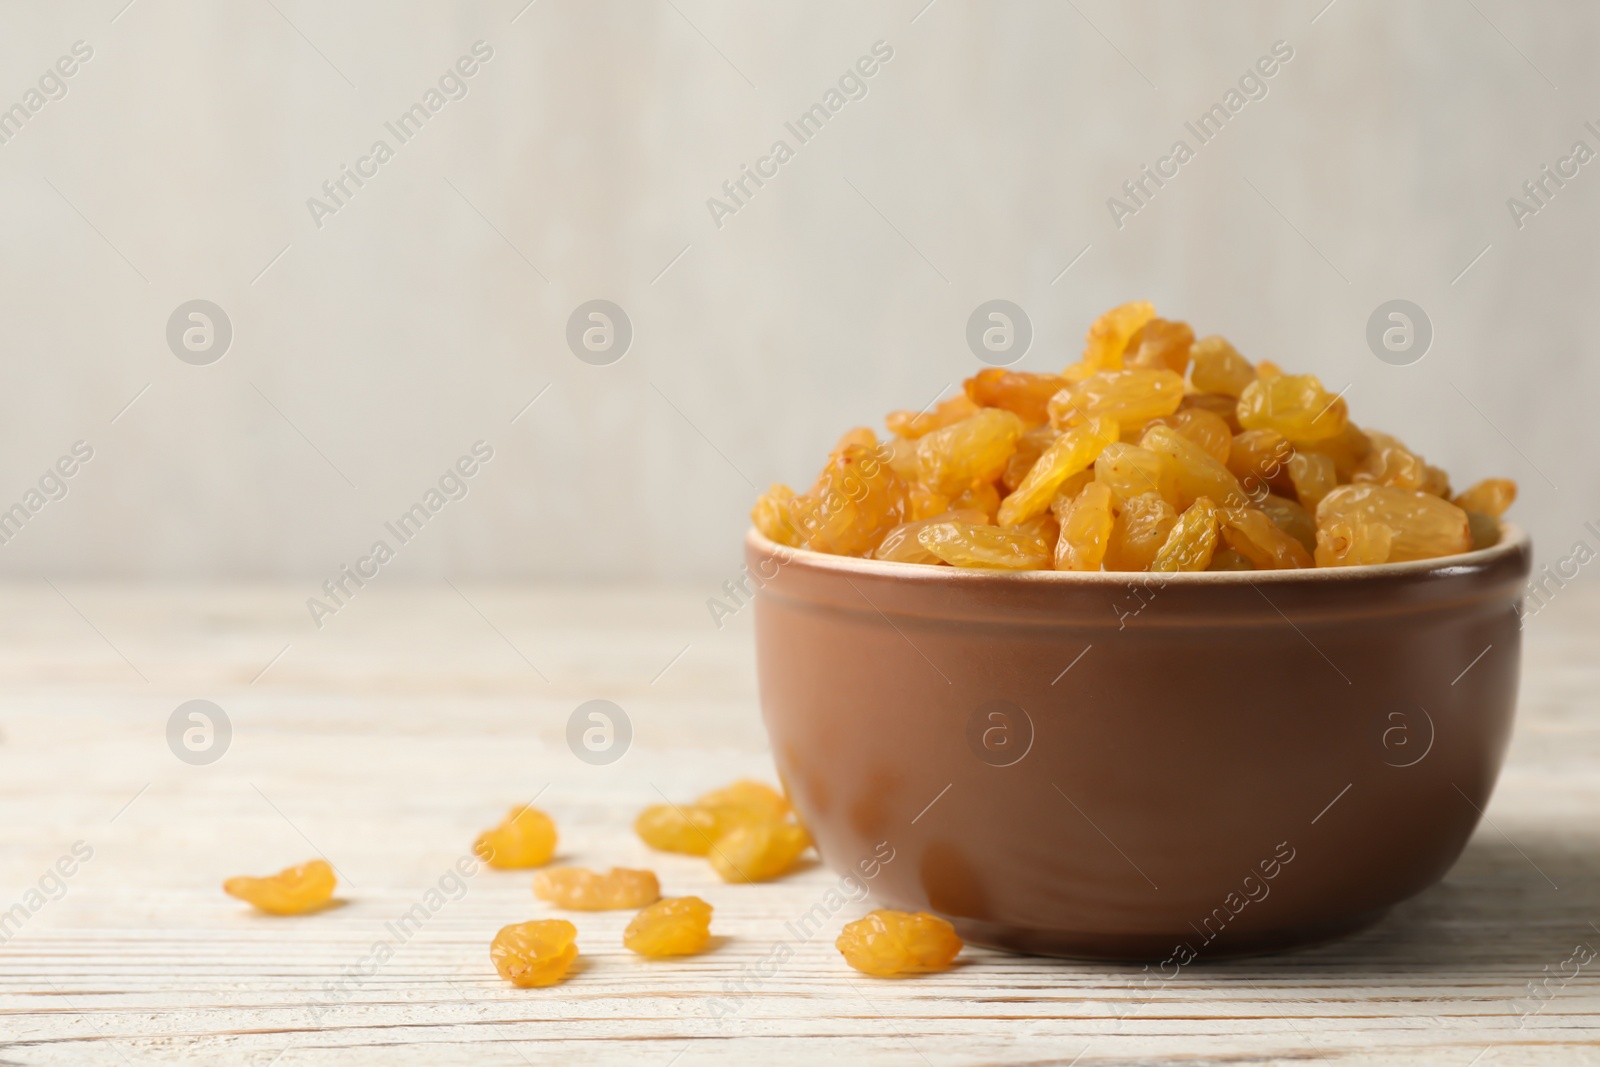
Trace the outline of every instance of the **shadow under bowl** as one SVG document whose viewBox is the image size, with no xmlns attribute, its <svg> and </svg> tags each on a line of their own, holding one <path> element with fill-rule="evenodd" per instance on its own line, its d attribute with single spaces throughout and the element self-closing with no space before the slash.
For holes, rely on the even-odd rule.
<svg viewBox="0 0 1600 1067">
<path fill-rule="evenodd" d="M 1443 877 L 1463 849 L 1493 789 L 1511 732 L 1520 657 L 1519 600 L 1531 566 L 1527 534 L 1507 524 L 1498 546 L 1448 558 L 1364 567 L 1267 572 L 1141 573 L 988 572 L 837 557 L 776 545 L 752 530 L 745 541 L 749 573 L 761 586 L 755 612 L 761 706 L 779 772 L 826 863 L 865 882 L 878 902 L 942 914 L 971 942 L 1028 953 L 1160 962 L 1164 971 L 1201 959 L 1279 950 L 1354 931 Z"/>
</svg>

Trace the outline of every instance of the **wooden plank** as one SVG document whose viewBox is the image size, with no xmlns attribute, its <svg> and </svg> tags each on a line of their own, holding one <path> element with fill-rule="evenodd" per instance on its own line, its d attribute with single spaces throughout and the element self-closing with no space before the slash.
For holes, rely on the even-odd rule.
<svg viewBox="0 0 1600 1067">
<path fill-rule="evenodd" d="M 820 865 L 768 886 L 724 886 L 699 859 L 650 853 L 630 832 L 631 816 L 663 795 L 681 799 L 740 775 L 772 776 L 755 708 L 748 613 L 716 631 L 702 608 L 707 590 L 372 589 L 318 632 L 303 613 L 304 590 L 272 587 L 185 591 L 63 586 L 76 611 L 48 588 L 8 589 L 0 630 L 0 908 L 22 899 L 79 840 L 93 851 L 0 948 L 0 1064 L 281 1064 L 810 1063 L 829 1058 L 903 1064 L 1214 1062 L 1552 1063 L 1596 1060 L 1600 959 L 1557 978 L 1576 944 L 1600 946 L 1597 683 L 1600 595 L 1572 586 L 1530 625 L 1521 722 L 1489 818 L 1450 877 L 1361 935 L 1295 954 L 1193 966 L 1171 981 L 1148 981 L 1137 967 L 1032 959 L 970 948 L 952 972 L 911 981 L 876 981 L 847 970 L 830 943 L 839 926 L 869 909 L 871 900 L 842 902 L 819 931 L 795 930 L 839 881 Z M 511 990 L 493 975 L 486 944 L 500 924 L 544 915 L 525 874 L 484 871 L 458 881 L 448 875 L 478 830 L 533 795 L 562 827 L 561 858 L 578 864 L 651 866 L 669 893 L 698 893 L 716 906 L 716 951 L 679 962 L 640 961 L 619 945 L 625 912 L 577 916 L 583 963 L 569 982 L 552 990 Z M 320 851 L 342 871 L 344 906 L 289 922 L 254 916 L 217 890 L 222 877 L 298 862 Z M 621 703 L 634 723 L 634 747 L 613 766 L 587 766 L 565 747 L 567 715 L 596 696 Z M 178 703 L 199 696 L 225 707 L 235 730 L 228 754 L 210 767 L 183 764 L 166 748 L 166 719 Z M 389 926 L 438 888 L 440 905 L 402 938 Z M 388 939 L 394 956 L 372 965 L 373 945 Z M 1527 982 L 1550 978 L 1543 1000 L 1529 996 Z"/>
</svg>

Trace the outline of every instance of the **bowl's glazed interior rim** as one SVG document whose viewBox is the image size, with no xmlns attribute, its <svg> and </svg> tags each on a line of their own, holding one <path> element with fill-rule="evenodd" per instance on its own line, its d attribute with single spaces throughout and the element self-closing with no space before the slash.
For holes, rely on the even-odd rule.
<svg viewBox="0 0 1600 1067">
<path fill-rule="evenodd" d="M 1206 585 L 1335 583 L 1363 581 L 1390 576 L 1397 578 L 1429 574 L 1441 577 L 1478 570 L 1497 561 L 1532 548 L 1528 533 L 1515 523 L 1501 523 L 1501 541 L 1485 549 L 1429 559 L 1361 566 L 1270 570 L 1162 572 L 1159 579 L 1166 584 Z M 765 553 L 817 569 L 920 581 L 973 580 L 1122 586 L 1152 572 L 1122 571 L 1091 572 L 1044 570 L 1009 571 L 997 569 L 964 568 L 876 560 L 830 554 L 776 544 L 752 527 L 747 531 L 747 541 Z"/>
</svg>

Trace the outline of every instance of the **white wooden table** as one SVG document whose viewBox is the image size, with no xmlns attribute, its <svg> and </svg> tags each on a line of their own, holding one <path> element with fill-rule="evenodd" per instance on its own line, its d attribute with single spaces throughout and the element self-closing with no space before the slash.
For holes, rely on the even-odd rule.
<svg viewBox="0 0 1600 1067">
<path fill-rule="evenodd" d="M 1138 969 L 967 951 L 955 971 L 912 981 L 871 980 L 846 969 L 830 942 L 838 926 L 871 906 L 847 903 L 824 934 L 802 943 L 786 928 L 837 883 L 822 867 L 757 887 L 722 885 L 699 859 L 650 853 L 630 833 L 633 814 L 662 795 L 683 799 L 742 775 L 773 777 L 755 704 L 749 611 L 713 629 L 701 587 L 640 593 L 372 586 L 318 632 L 303 607 L 311 588 L 135 589 L 43 582 L 6 589 L 0 629 L 0 907 L 24 904 L 0 950 L 0 1064 L 634 1064 L 874 1062 L 917 1065 L 1308 1061 L 1480 1065 L 1600 1061 L 1600 959 L 1562 967 L 1579 944 L 1600 949 L 1600 727 L 1599 590 L 1569 587 L 1529 625 L 1519 729 L 1490 816 L 1449 878 L 1359 937 L 1291 955 L 1197 966 L 1142 991 Z M 627 912 L 578 916 L 582 964 L 562 987 L 517 991 L 496 978 L 486 948 L 499 925 L 545 915 L 524 874 L 484 871 L 456 885 L 446 876 L 479 830 L 533 796 L 559 822 L 566 861 L 654 867 L 669 894 L 697 893 L 715 905 L 716 951 L 679 962 L 640 961 L 619 945 Z M 218 889 L 225 875 L 273 870 L 320 853 L 341 870 L 343 906 L 292 921 L 258 917 Z M 567 716 L 590 698 L 613 699 L 632 717 L 632 750 L 611 766 L 585 765 L 565 745 Z M 188 766 L 167 748 L 166 721 L 180 702 L 212 699 L 232 720 L 230 750 L 211 766 Z M 351 972 L 442 877 L 449 893 L 386 962 Z M 1548 978 L 1542 1002 L 1528 997 L 1527 982 Z"/>
</svg>

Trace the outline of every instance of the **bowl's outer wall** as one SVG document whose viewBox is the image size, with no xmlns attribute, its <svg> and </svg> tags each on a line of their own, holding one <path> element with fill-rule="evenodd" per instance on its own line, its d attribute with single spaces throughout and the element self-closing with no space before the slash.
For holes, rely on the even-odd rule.
<svg viewBox="0 0 1600 1067">
<path fill-rule="evenodd" d="M 779 770 L 826 863 L 868 882 L 877 901 L 939 912 L 976 941 L 1040 953 L 1169 961 L 1283 947 L 1357 925 L 1440 879 L 1458 856 L 1488 801 L 1510 736 L 1520 655 L 1519 600 L 1530 562 L 1525 542 L 1488 560 L 1422 574 L 1332 582 L 1141 586 L 1014 581 L 1007 575 L 848 573 L 752 538 L 747 549 L 751 574 L 771 575 L 755 598 L 760 699 Z M 1033 737 L 1026 754 L 1008 767 L 1030 732 L 1022 717 L 995 720 L 979 709 L 994 700 L 1024 708 Z"/>
</svg>

